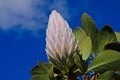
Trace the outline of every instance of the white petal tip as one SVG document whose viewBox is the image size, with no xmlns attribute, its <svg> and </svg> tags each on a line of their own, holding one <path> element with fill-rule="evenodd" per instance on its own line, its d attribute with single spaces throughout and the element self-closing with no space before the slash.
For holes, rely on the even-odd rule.
<svg viewBox="0 0 120 80">
<path fill-rule="evenodd" d="M 55 10 L 53 10 L 52 13 L 57 13 L 57 11 Z"/>
</svg>

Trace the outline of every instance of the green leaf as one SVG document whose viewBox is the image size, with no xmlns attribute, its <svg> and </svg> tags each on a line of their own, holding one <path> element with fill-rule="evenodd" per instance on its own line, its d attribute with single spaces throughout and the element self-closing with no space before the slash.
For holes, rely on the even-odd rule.
<svg viewBox="0 0 120 80">
<path fill-rule="evenodd" d="M 79 69 L 82 74 L 83 74 L 87 71 L 88 65 L 88 61 L 83 60 L 81 55 L 79 54 L 75 56 L 75 63 Z"/>
<path fill-rule="evenodd" d="M 106 45 L 105 45 L 104 49 L 106 50 L 110 50 L 108 49 L 114 50 L 120 52 L 120 43 L 118 42 L 113 42 L 115 43 L 110 43 Z"/>
<path fill-rule="evenodd" d="M 92 49 L 92 52 L 95 53 L 96 47 L 96 40 L 98 32 L 98 30 L 95 23 L 91 17 L 86 13 L 85 12 L 82 16 L 81 22 L 82 24 L 82 28 L 84 29 L 88 36 L 90 36 L 90 37 L 92 41 L 92 47 L 93 45 Z"/>
<path fill-rule="evenodd" d="M 75 62 L 78 67 L 81 73 L 82 72 L 83 73 L 84 72 L 81 62 L 82 61 L 79 55 L 76 55 L 75 58 Z"/>
<path fill-rule="evenodd" d="M 88 71 L 102 72 L 106 71 L 107 70 L 116 70 L 114 71 L 120 70 L 120 52 L 112 50 L 106 50 L 102 52 L 93 60 L 93 61 L 91 65 L 88 69 Z"/>
<path fill-rule="evenodd" d="M 51 64 L 49 63 L 43 63 L 39 61 L 38 65 L 34 67 L 31 71 L 32 76 L 31 80 L 50 80 L 49 77 L 49 76 L 51 72 Z"/>
<path fill-rule="evenodd" d="M 49 76 L 50 80 L 56 80 L 53 72 L 51 72 Z"/>
<path fill-rule="evenodd" d="M 35 75 L 30 79 L 33 80 L 50 80 L 48 75 Z"/>
<path fill-rule="evenodd" d="M 90 37 L 87 37 L 87 36 L 84 30 L 79 27 L 77 27 L 74 31 L 75 36 L 78 42 L 78 44 L 80 52 L 81 53 L 84 60 L 87 60 L 90 54 L 92 47 L 92 45 Z"/>
<path fill-rule="evenodd" d="M 120 80 L 120 75 L 119 75 L 112 71 L 107 71 L 101 75 L 97 80 Z"/>
<path fill-rule="evenodd" d="M 119 32 L 115 32 L 116 36 L 118 41 L 120 41 L 120 33 Z"/>
<path fill-rule="evenodd" d="M 85 39 L 87 36 L 84 30 L 79 27 L 78 27 L 74 30 L 74 34 L 76 38 L 76 39 L 78 42 L 79 49 L 80 51 L 81 44 L 84 38 Z"/>
<path fill-rule="evenodd" d="M 83 60 L 87 60 L 90 54 L 92 49 L 92 45 L 90 37 L 86 37 L 85 40 L 84 38 L 80 46 L 81 50 L 80 48 L 80 53 L 82 56 Z"/>
<path fill-rule="evenodd" d="M 114 32 L 110 26 L 109 25 L 105 25 L 100 31 L 98 35 L 97 44 L 97 48 L 98 52 L 104 51 L 103 50 L 105 45 L 112 42 L 117 41 L 116 36 Z"/>
<path fill-rule="evenodd" d="M 114 80 L 114 76 L 113 78 L 114 74 L 112 71 L 107 71 L 101 75 L 97 80 Z"/>
<path fill-rule="evenodd" d="M 45 73 L 50 73 L 51 69 L 51 64 L 49 63 L 43 63 L 39 61 L 39 63 L 38 64 L 40 68 L 44 70 Z"/>
</svg>

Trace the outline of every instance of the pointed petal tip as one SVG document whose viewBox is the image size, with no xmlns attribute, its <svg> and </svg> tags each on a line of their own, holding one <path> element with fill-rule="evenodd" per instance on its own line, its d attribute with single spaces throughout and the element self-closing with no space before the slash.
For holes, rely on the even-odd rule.
<svg viewBox="0 0 120 80">
<path fill-rule="evenodd" d="M 52 13 L 59 13 L 55 10 L 52 10 Z"/>
<path fill-rule="evenodd" d="M 52 10 L 51 15 L 56 15 L 57 16 L 59 15 L 62 16 L 59 14 L 60 13 L 55 10 Z"/>
</svg>

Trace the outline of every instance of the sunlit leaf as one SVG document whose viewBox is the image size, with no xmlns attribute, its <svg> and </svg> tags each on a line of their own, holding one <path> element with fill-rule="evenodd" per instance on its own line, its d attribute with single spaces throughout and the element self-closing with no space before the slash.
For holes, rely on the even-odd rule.
<svg viewBox="0 0 120 80">
<path fill-rule="evenodd" d="M 115 32 L 116 36 L 118 41 L 120 41 L 120 33 L 119 32 Z"/>
<path fill-rule="evenodd" d="M 84 29 L 88 36 L 90 36 L 90 37 L 92 41 L 92 47 L 93 45 L 92 49 L 92 52 L 95 53 L 96 51 L 95 52 L 96 48 L 96 37 L 97 39 L 98 30 L 95 23 L 91 17 L 86 13 L 85 12 L 82 16 L 81 22 L 82 24 L 82 28 Z"/>
<path fill-rule="evenodd" d="M 103 50 L 105 45 L 112 42 L 117 41 L 116 36 L 114 32 L 110 26 L 109 25 L 105 25 L 100 31 L 98 35 L 97 44 L 97 48 L 98 52 L 104 51 Z"/>
<path fill-rule="evenodd" d="M 116 70 L 114 71 L 120 70 L 120 52 L 112 50 L 106 50 L 102 52 L 93 60 L 93 61 L 91 65 L 88 70 L 89 71 L 102 72 L 106 71 L 107 70 Z"/>
<path fill-rule="evenodd" d="M 80 51 L 81 44 L 84 38 L 85 39 L 87 36 L 84 30 L 79 27 L 77 27 L 76 29 L 75 27 L 74 34 L 78 42 L 79 49 Z"/>
<path fill-rule="evenodd" d="M 84 30 L 79 27 L 77 27 L 74 31 L 74 33 L 79 45 L 78 44 L 80 52 L 81 53 L 84 60 L 87 60 L 88 56 L 89 57 L 92 47 L 91 39 L 88 37 L 87 36 Z"/>
<path fill-rule="evenodd" d="M 90 37 L 86 37 L 85 40 L 84 38 L 80 46 L 81 50 L 80 48 L 80 53 L 82 56 L 83 60 L 87 60 L 90 54 L 92 49 L 92 45 Z"/>
</svg>

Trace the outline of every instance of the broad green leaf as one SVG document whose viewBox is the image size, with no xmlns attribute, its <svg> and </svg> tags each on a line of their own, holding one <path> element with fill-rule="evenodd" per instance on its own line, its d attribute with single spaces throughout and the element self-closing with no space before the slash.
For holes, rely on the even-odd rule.
<svg viewBox="0 0 120 80">
<path fill-rule="evenodd" d="M 85 39 L 87 36 L 84 30 L 79 27 L 78 27 L 74 30 L 74 34 L 76 38 L 76 39 L 78 42 L 79 49 L 80 51 L 81 44 L 84 38 Z"/>
<path fill-rule="evenodd" d="M 101 75 L 100 76 L 97 80 L 120 80 L 120 75 L 119 75 L 112 71 L 107 71 L 105 72 Z"/>
<path fill-rule="evenodd" d="M 98 35 L 97 42 L 97 48 L 98 52 L 104 51 L 103 50 L 105 45 L 112 42 L 117 41 L 116 36 L 114 32 L 110 26 L 109 25 L 105 25 L 100 31 Z"/>
<path fill-rule="evenodd" d="M 51 71 L 51 64 L 49 63 L 43 63 L 39 61 L 38 65 L 34 67 L 31 71 L 32 76 L 31 80 L 49 80 L 49 76 Z"/>
<path fill-rule="evenodd" d="M 82 56 L 83 60 L 87 60 L 90 54 L 92 49 L 92 45 L 90 37 L 86 37 L 85 40 L 84 38 L 80 46 L 80 53 Z"/>
<path fill-rule="evenodd" d="M 106 45 L 105 45 L 104 49 L 107 50 L 111 49 L 112 50 L 119 51 L 120 53 L 120 43 L 118 42 L 113 42 L 115 43 L 110 43 Z"/>
<path fill-rule="evenodd" d="M 90 37 L 92 41 L 92 47 L 93 45 L 92 49 L 92 52 L 95 53 L 96 47 L 96 40 L 98 32 L 98 30 L 95 23 L 91 17 L 86 13 L 85 12 L 82 16 L 81 22 L 82 24 L 82 28 L 84 29 L 88 36 L 90 36 Z"/>
<path fill-rule="evenodd" d="M 97 80 L 114 80 L 114 76 L 113 78 L 114 74 L 112 71 L 107 71 L 101 75 L 100 76 Z"/>
<path fill-rule="evenodd" d="M 115 32 L 116 36 L 118 41 L 120 41 L 120 33 L 119 32 Z"/>
<path fill-rule="evenodd" d="M 93 61 L 91 65 L 88 69 L 88 71 L 102 72 L 106 71 L 107 70 L 116 70 L 114 71 L 120 70 L 120 52 L 112 50 L 106 50 L 102 52 L 93 60 Z"/>
</svg>

